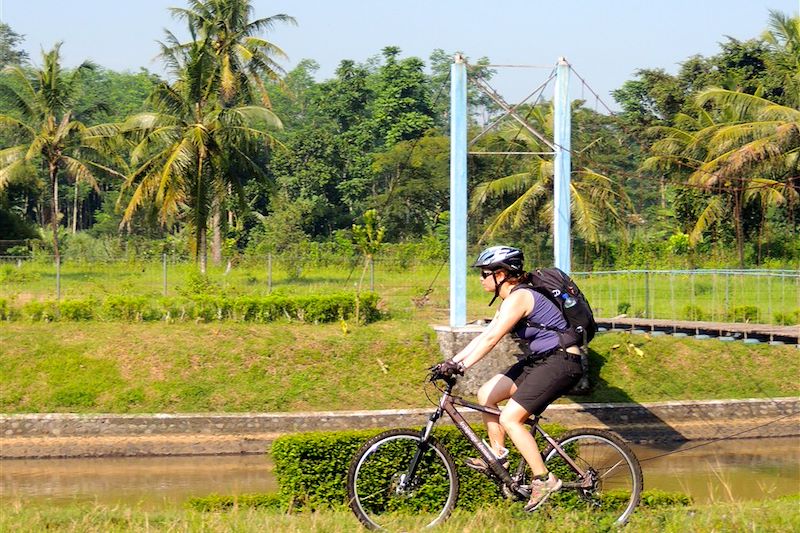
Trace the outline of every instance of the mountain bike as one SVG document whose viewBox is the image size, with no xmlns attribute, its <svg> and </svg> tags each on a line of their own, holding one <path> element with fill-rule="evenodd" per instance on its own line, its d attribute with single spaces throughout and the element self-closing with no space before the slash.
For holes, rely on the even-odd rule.
<svg viewBox="0 0 800 533">
<path fill-rule="evenodd" d="M 530 493 L 531 470 L 522 457 L 514 469 L 506 469 L 467 422 L 457 407 L 499 415 L 499 410 L 467 401 L 452 393 L 458 378 L 438 374 L 433 370 L 428 378 L 441 394 L 437 409 L 431 414 L 425 427 L 420 430 L 406 429 L 392 429 L 370 439 L 358 450 L 350 464 L 347 480 L 349 505 L 359 520 L 369 529 L 403 530 L 407 528 L 432 527 L 446 520 L 456 505 L 459 493 L 459 475 L 453 455 L 431 435 L 434 425 L 445 413 L 488 465 L 487 476 L 500 487 L 506 497 L 513 500 L 528 501 Z M 608 430 L 588 428 L 570 430 L 556 440 L 542 429 L 539 416 L 533 416 L 526 421 L 534 435 L 538 434 L 547 442 L 542 455 L 548 469 L 564 481 L 561 490 L 550 498 L 551 504 L 577 506 L 610 516 L 620 525 L 627 521 L 640 501 L 643 484 L 642 470 L 638 459 L 620 436 Z"/>
</svg>

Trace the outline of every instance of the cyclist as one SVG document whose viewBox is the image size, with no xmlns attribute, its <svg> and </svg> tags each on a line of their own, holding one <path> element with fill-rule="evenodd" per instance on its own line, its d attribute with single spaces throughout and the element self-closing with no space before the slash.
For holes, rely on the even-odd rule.
<svg viewBox="0 0 800 533">
<path fill-rule="evenodd" d="M 554 401 L 572 388 L 581 377 L 580 351 L 577 346 L 562 346 L 558 332 L 531 326 L 537 324 L 565 329 L 567 322 L 558 307 L 528 284 L 531 274 L 523 270 L 524 255 L 520 249 L 506 246 L 494 246 L 483 251 L 472 266 L 481 269 L 480 277 L 483 290 L 495 293 L 490 305 L 499 297 L 503 300 L 494 317 L 485 329 L 453 358 L 438 365 L 439 371 L 445 375 L 462 374 L 489 353 L 505 334 L 512 333 L 523 341 L 529 353 L 505 371 L 491 378 L 479 389 L 478 400 L 481 405 L 497 408 L 499 402 L 508 400 L 499 417 L 483 413 L 492 452 L 501 461 L 506 457 L 505 434 L 509 435 L 513 443 L 532 469 L 531 497 L 524 510 L 533 512 L 554 492 L 561 488 L 563 482 L 547 470 L 533 436 L 522 423 L 533 414 L 539 415 Z M 477 470 L 485 470 L 489 467 L 480 457 L 467 460 L 467 466 Z"/>
</svg>

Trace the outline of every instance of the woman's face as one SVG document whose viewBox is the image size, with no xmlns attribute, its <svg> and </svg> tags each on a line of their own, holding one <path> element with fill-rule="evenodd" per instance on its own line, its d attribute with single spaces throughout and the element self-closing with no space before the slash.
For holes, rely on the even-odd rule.
<svg viewBox="0 0 800 533">
<path fill-rule="evenodd" d="M 497 270 L 493 272 L 488 270 L 482 270 L 480 274 L 481 284 L 484 291 L 493 293 L 497 284 L 501 283 L 505 278 L 505 272 L 502 270 Z"/>
</svg>

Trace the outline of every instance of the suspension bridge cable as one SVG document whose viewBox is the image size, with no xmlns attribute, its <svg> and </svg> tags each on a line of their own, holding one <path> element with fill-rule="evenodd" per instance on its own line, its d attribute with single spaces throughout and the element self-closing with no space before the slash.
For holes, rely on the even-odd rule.
<svg viewBox="0 0 800 533">
<path fill-rule="evenodd" d="M 664 457 L 693 450 L 701 447 L 710 445 L 720 441 L 731 440 L 734 438 L 752 431 L 771 425 L 787 418 L 800 415 L 800 412 L 783 415 L 770 421 L 726 436 L 708 440 L 693 446 L 686 448 L 667 452 L 638 460 L 642 463 Z"/>
</svg>

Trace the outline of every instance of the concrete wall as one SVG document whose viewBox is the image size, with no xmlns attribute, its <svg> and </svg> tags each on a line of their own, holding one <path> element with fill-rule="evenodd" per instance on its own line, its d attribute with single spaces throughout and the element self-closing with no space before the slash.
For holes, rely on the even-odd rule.
<svg viewBox="0 0 800 533">
<path fill-rule="evenodd" d="M 283 434 L 307 431 L 326 431 L 363 428 L 412 427 L 424 425 L 433 407 L 425 409 L 331 412 L 285 413 L 117 415 L 36 414 L 22 415 L 0 415 L 0 458 L 65 457 L 252 453 L 263 452 L 268 443 Z M 545 413 L 546 421 L 570 427 L 591 427 L 610 428 L 629 440 L 640 442 L 673 442 L 698 439 L 800 436 L 800 398 L 784 398 L 772 400 L 709 401 L 701 402 L 665 402 L 642 404 L 559 404 L 551 406 Z M 478 413 L 472 413 L 467 419 L 479 421 Z"/>
</svg>

